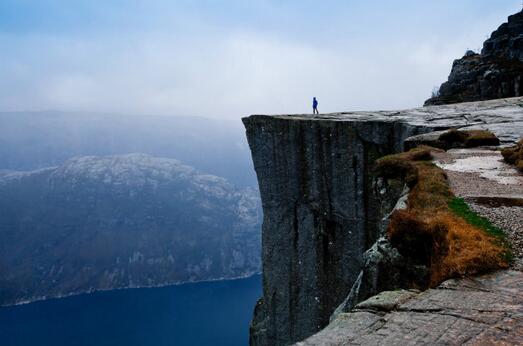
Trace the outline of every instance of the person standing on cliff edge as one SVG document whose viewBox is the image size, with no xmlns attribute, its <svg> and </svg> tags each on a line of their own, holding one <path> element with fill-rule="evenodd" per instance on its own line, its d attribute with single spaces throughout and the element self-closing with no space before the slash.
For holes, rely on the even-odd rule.
<svg viewBox="0 0 523 346">
<path fill-rule="evenodd" d="M 317 97 L 313 97 L 313 114 L 319 114 L 319 112 L 317 108 L 318 104 L 318 102 L 316 98 Z"/>
</svg>

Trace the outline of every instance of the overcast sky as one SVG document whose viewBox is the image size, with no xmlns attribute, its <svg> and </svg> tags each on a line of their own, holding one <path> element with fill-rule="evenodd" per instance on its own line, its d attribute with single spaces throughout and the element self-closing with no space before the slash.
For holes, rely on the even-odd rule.
<svg viewBox="0 0 523 346">
<path fill-rule="evenodd" d="M 0 110 L 52 110 L 185 115 L 236 118 L 255 113 L 290 113 L 309 112 L 312 96 L 319 98 L 321 112 L 407 108 L 421 105 L 435 86 L 446 80 L 453 60 L 462 56 L 467 49 L 479 49 L 483 41 L 511 14 L 522 9 L 520 0 L 412 0 L 388 1 L 350 0 L 297 1 L 275 0 L 192 0 L 100 0 L 0 0 Z"/>
</svg>

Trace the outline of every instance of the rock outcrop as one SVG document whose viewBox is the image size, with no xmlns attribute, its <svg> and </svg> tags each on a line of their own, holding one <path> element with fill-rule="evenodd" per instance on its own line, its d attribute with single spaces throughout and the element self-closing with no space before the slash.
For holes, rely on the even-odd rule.
<svg viewBox="0 0 523 346">
<path fill-rule="evenodd" d="M 424 105 L 435 105 L 493 99 L 519 96 L 523 94 L 523 11 L 509 17 L 508 22 L 501 25 L 484 44 L 481 55 L 469 50 L 463 58 L 454 61 L 448 81 L 442 84 L 437 95 L 426 101 Z"/>
<path fill-rule="evenodd" d="M 415 291 L 387 291 L 359 304 L 349 313 L 340 314 L 327 328 L 310 338 L 297 344 L 298 346 L 375 345 L 515 345 L 523 345 L 523 273 L 515 271 L 501 271 L 472 279 L 450 280 L 443 283 L 437 288 L 420 293 Z"/>
<path fill-rule="evenodd" d="M 264 216 L 263 232 L 264 296 L 257 306 L 252 328 L 252 344 L 279 345 L 300 340 L 321 329 L 327 323 L 333 311 L 345 297 L 353 284 L 363 264 L 363 254 L 377 239 L 381 220 L 380 203 L 372 192 L 371 165 L 374 160 L 393 151 L 400 150 L 402 141 L 408 136 L 416 133 L 416 127 L 405 127 L 392 121 L 380 122 L 369 120 L 356 122 L 332 120 L 321 121 L 306 118 L 254 116 L 245 120 L 249 142 L 253 151 L 253 160 L 260 184 Z"/>
<path fill-rule="evenodd" d="M 402 284 L 395 276 L 381 282 L 373 281 L 375 270 L 387 271 L 379 255 L 388 245 L 381 242 L 376 243 L 384 228 L 384 220 L 402 193 L 403 187 L 384 186 L 375 180 L 373 174 L 373 162 L 381 156 L 403 150 L 405 140 L 411 136 L 452 127 L 468 128 L 485 127 L 496 133 L 503 143 L 515 142 L 523 131 L 523 98 L 419 108 L 394 112 L 365 112 L 316 115 L 277 115 L 273 116 L 253 115 L 244 120 L 258 178 L 264 214 L 262 232 L 263 296 L 256 306 L 251 328 L 251 345 L 283 345 L 299 341 L 317 332 L 328 324 L 332 313 L 344 302 L 340 312 L 383 289 L 393 289 Z M 360 285 L 357 297 L 350 303 L 346 299 L 358 280 L 367 285 Z"/>
</svg>

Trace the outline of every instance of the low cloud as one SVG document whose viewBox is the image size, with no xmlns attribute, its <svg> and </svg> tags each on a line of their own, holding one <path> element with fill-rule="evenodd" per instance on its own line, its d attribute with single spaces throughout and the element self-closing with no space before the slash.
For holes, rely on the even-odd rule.
<svg viewBox="0 0 523 346">
<path fill-rule="evenodd" d="M 294 113 L 309 112 L 311 97 L 318 96 L 321 112 L 361 109 L 393 109 L 420 106 L 434 88 L 446 79 L 453 59 L 461 56 L 467 47 L 480 45 L 485 35 L 492 27 L 478 29 L 476 34 L 426 37 L 422 39 L 417 34 L 408 34 L 393 41 L 378 35 L 325 41 L 320 44 L 275 33 L 233 29 L 226 30 L 210 27 L 199 27 L 194 34 L 166 30 L 160 31 L 136 31 L 104 36 L 100 34 L 73 36 L 4 33 L 0 35 L 0 47 L 3 52 L 0 58 L 0 110 L 77 110 L 130 113 L 188 115 L 236 118 L 254 113 Z"/>
</svg>

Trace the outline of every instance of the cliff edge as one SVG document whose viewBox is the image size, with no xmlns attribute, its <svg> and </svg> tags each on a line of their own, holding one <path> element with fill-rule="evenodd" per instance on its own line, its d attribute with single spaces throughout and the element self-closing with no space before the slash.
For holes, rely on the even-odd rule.
<svg viewBox="0 0 523 346">
<path fill-rule="evenodd" d="M 403 193 L 403 186 L 389 186 L 376 181 L 372 171 L 374 161 L 382 156 L 403 151 L 406 139 L 412 136 L 450 128 L 473 129 L 487 129 L 495 133 L 503 144 L 515 142 L 523 132 L 523 98 L 506 99 L 419 108 L 401 111 L 355 112 L 315 115 L 254 115 L 243 119 L 259 183 L 264 215 L 262 230 L 263 295 L 257 304 L 251 327 L 251 345 L 285 345 L 305 339 L 328 325 L 332 314 L 341 303 L 345 303 L 354 285 L 360 281 L 363 265 L 380 253 L 380 237 L 383 233 L 387 217 Z M 381 290 L 378 282 L 370 282 L 357 296 L 352 305 Z M 399 281 L 384 286 L 402 286 Z M 379 268 L 382 274 L 387 272 L 387 266 Z M 377 248 L 376 252 L 369 254 L 368 249 Z"/>
</svg>

